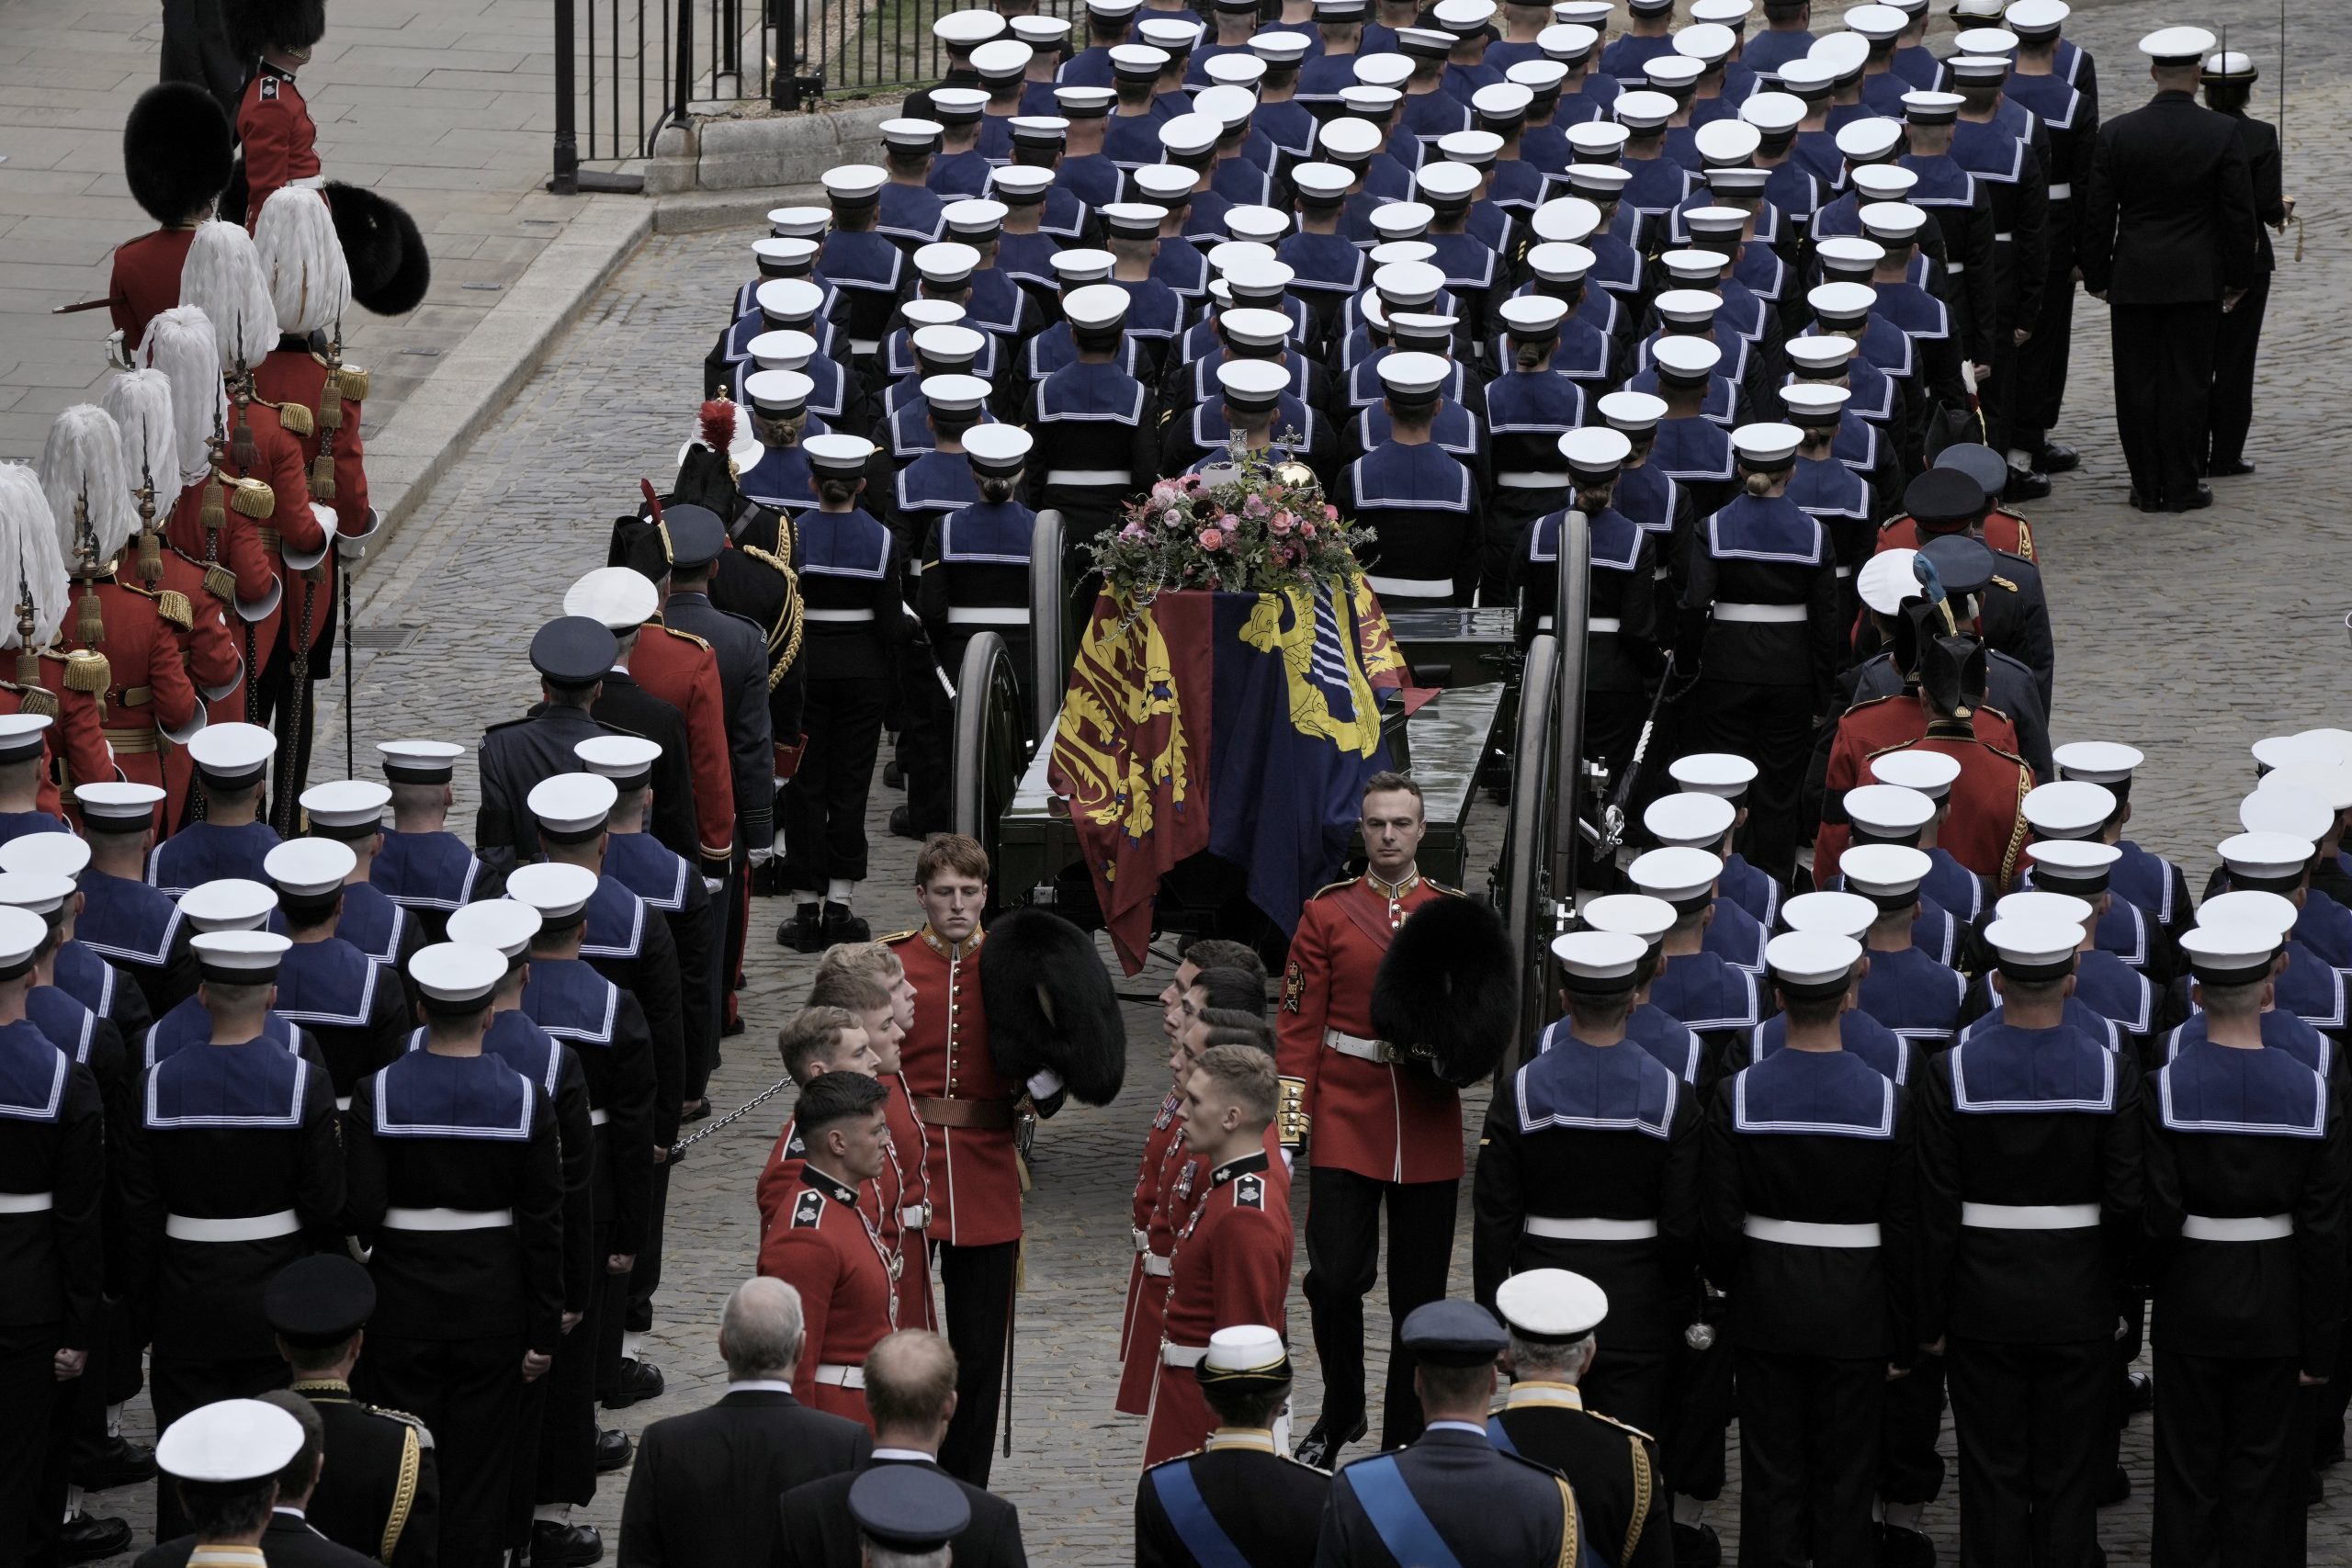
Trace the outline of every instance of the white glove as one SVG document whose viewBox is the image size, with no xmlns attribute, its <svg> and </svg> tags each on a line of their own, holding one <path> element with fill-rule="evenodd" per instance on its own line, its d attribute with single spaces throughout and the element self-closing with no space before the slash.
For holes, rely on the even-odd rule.
<svg viewBox="0 0 2352 1568">
<path fill-rule="evenodd" d="M 707 894 L 717 896 L 725 886 L 725 879 L 706 876 L 702 878 Z"/>
<path fill-rule="evenodd" d="M 1043 1101 L 1060 1092 L 1064 1086 L 1062 1078 L 1050 1069 L 1043 1069 L 1027 1078 L 1026 1089 L 1033 1100 Z"/>
<path fill-rule="evenodd" d="M 761 869 L 772 863 L 775 853 L 774 847 L 752 847 L 748 850 L 748 863 L 753 869 Z"/>
<path fill-rule="evenodd" d="M 1293 1171 L 1295 1168 L 1295 1150 L 1292 1145 L 1278 1145 L 1286 1172 Z"/>
</svg>

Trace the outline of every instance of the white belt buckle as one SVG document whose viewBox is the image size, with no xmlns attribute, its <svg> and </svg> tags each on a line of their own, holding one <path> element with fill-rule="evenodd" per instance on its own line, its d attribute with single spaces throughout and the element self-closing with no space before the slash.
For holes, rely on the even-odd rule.
<svg viewBox="0 0 2352 1568">
<path fill-rule="evenodd" d="M 1658 1234 L 1657 1223 L 1652 1219 L 1623 1220 L 1604 1218 L 1528 1215 L 1523 1220 L 1524 1234 L 1546 1238 L 1603 1242 L 1655 1239 Z"/>
<path fill-rule="evenodd" d="M 0 1192 L 0 1214 L 28 1214 L 50 1211 L 53 1208 L 53 1193 L 49 1191 L 35 1192 Z"/>
<path fill-rule="evenodd" d="M 1159 1255 L 1156 1253 L 1148 1252 L 1143 1255 L 1143 1273 L 1149 1278 L 1172 1278 L 1172 1257 Z"/>
<path fill-rule="evenodd" d="M 1335 1029 L 1326 1029 L 1324 1045 L 1343 1055 L 1379 1065 L 1395 1065 L 1407 1060 L 1406 1054 L 1388 1042 L 1355 1036 Z"/>
<path fill-rule="evenodd" d="M 2101 1212 L 2098 1204 L 2008 1205 L 1963 1201 L 1961 1207 L 1961 1223 L 1963 1227 L 1979 1229 L 2060 1231 L 2096 1228 L 2101 1222 Z"/>
<path fill-rule="evenodd" d="M 1838 1224 L 1808 1222 L 1749 1215 L 1743 1220 L 1743 1233 L 1750 1238 L 1781 1245 L 1855 1249 L 1875 1248 L 1881 1246 L 1881 1229 L 1877 1224 Z"/>
<path fill-rule="evenodd" d="M 1163 1342 L 1160 1350 L 1160 1359 L 1164 1366 L 1186 1370 L 1196 1366 L 1205 1358 L 1207 1347 L 1183 1346 Z"/>
<path fill-rule="evenodd" d="M 927 1201 L 901 1207 L 898 1212 L 899 1223 L 902 1230 L 916 1230 L 927 1228 L 932 1213 L 931 1206 Z"/>
<path fill-rule="evenodd" d="M 1134 1250 L 1140 1255 L 1148 1251 L 1148 1235 L 1146 1230 L 1131 1226 L 1131 1236 L 1134 1246 Z"/>
<path fill-rule="evenodd" d="M 610 1119 L 608 1110 L 604 1108 L 592 1108 L 589 1114 L 589 1122 L 592 1126 L 604 1126 L 608 1124 Z"/>
<path fill-rule="evenodd" d="M 448 1208 L 412 1208 L 393 1207 L 387 1210 L 383 1222 L 385 1228 L 413 1232 L 457 1232 L 499 1228 L 514 1225 L 514 1214 L 511 1209 L 471 1211 Z"/>
<path fill-rule="evenodd" d="M 2188 1214 L 2183 1216 L 2182 1237 L 2200 1241 L 2245 1243 L 2290 1238 L 2296 1233 L 2292 1214 L 2222 1217 Z"/>
<path fill-rule="evenodd" d="M 295 1211 L 288 1210 L 263 1215 L 214 1218 L 166 1214 L 165 1235 L 175 1240 L 216 1244 L 270 1240 L 298 1234 L 301 1225 Z"/>
<path fill-rule="evenodd" d="M 1619 617 L 1588 617 L 1587 629 L 1588 635 L 1615 634 L 1620 630 L 1621 621 Z"/>
</svg>

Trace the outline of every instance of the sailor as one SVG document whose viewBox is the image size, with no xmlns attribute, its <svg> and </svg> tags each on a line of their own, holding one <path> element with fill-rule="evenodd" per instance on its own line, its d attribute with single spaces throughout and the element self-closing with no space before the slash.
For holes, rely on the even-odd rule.
<svg viewBox="0 0 2352 1568">
<path fill-rule="evenodd" d="M 1876 1488 L 1883 1390 L 1907 1372 L 1916 1353 L 1910 1270 L 1915 1225 L 1909 1093 L 1841 1048 L 1839 1016 L 1852 1007 L 1862 948 L 1848 937 L 1793 932 L 1775 939 L 1768 952 L 1777 999 L 1789 1018 L 1786 1045 L 1727 1079 L 1711 1107 L 1704 1208 L 1710 1278 L 1741 1304 L 1730 1328 L 1738 1359 L 1743 1540 L 1808 1540 L 1821 1560 L 1865 1562 L 1875 1559 L 1871 1501 Z"/>
<path fill-rule="evenodd" d="M 1625 874 L 1635 890 L 1672 908 L 1674 921 L 1660 936 L 1655 975 L 1648 984 L 1648 1002 L 1699 1038 L 1703 1047 L 1699 1072 L 1683 1077 L 1702 1086 L 1712 1084 L 1736 1044 L 1767 1014 L 1758 973 L 1734 964 L 1705 945 L 1705 931 L 1723 908 L 1735 908 L 1715 896 L 1723 862 L 1711 852 L 1689 846 L 1651 850 L 1633 861 Z"/>
<path fill-rule="evenodd" d="M 204 816 L 156 845 L 147 861 L 146 881 L 167 896 L 176 897 L 199 884 L 221 878 L 263 879 L 262 860 L 280 840 L 279 834 L 259 817 L 265 774 L 279 746 L 271 731 L 250 723 L 210 723 L 187 744 L 204 801 Z"/>
<path fill-rule="evenodd" d="M 2247 832 L 2275 832 L 2314 844 L 2314 871 L 2330 852 L 2324 844 L 2335 835 L 2338 814 L 2331 804 L 2333 795 L 2323 795 L 2295 774 L 2280 784 L 2274 770 L 2256 790 L 2241 800 L 2238 820 Z M 2338 968 L 2352 965 L 2352 915 L 2331 897 L 2307 896 L 2301 900 L 2293 934 L 2327 965 Z M 2222 867 L 2214 879 L 2218 886 L 2227 872 Z"/>
<path fill-rule="evenodd" d="M 1472 470 L 1433 440 L 1431 425 L 1448 382 L 1458 388 L 1462 368 L 1433 354 L 1385 350 L 1374 359 L 1390 427 L 1387 437 L 1343 470 L 1336 499 L 1342 515 L 1355 518 L 1380 536 L 1363 562 L 1372 589 L 1389 604 L 1467 604 L 1476 585 L 1482 531 L 1473 520 L 1479 499 Z M 1359 365 L 1355 377 L 1362 381 L 1367 367 Z"/>
<path fill-rule="evenodd" d="M 1585 388 L 1555 367 L 1570 304 L 1548 295 L 1528 294 L 1500 300 L 1498 314 L 1503 330 L 1495 350 L 1496 377 L 1483 390 L 1494 451 L 1496 502 L 1487 523 L 1481 595 L 1489 604 L 1502 601 L 1514 561 L 1514 549 L 1529 533 L 1529 525 L 1564 501 L 1571 479 L 1555 467 L 1562 436 L 1589 422 Z M 1608 478 L 1613 479 L 1617 462 L 1611 462 Z"/>
<path fill-rule="evenodd" d="M 2275 830 L 2244 832 L 2223 840 L 2217 850 L 2231 892 L 2273 894 L 2283 902 L 2274 906 L 2251 898 L 2239 901 L 2279 911 L 2297 910 L 2309 899 L 2309 870 L 2314 853 L 2309 839 Z M 2276 1006 L 2341 1040 L 2352 1017 L 2352 1007 L 2346 1004 L 2347 976 L 2331 967 L 2296 935 L 2294 919 L 2279 933 L 2282 964 L 2274 985 Z M 2200 925 L 2220 918 L 2224 910 L 2213 910 L 2216 900 L 2227 895 L 2210 894 L 2199 911 Z M 2231 914 L 2243 912 L 2226 906 Z"/>
<path fill-rule="evenodd" d="M 1045 323 L 1037 300 L 1012 274 L 999 266 L 999 250 L 1008 209 L 1000 199 L 973 200 L 950 204 L 944 215 L 954 241 L 976 250 L 978 259 L 969 277 L 970 291 L 966 300 L 967 324 L 1017 344 L 1035 334 Z"/>
<path fill-rule="evenodd" d="M 869 164 L 847 164 L 826 170 L 822 178 L 833 221 L 820 249 L 816 268 L 817 278 L 838 290 L 847 305 L 844 325 L 847 351 L 854 367 L 872 360 L 903 287 L 907 254 L 878 225 L 882 190 L 891 177 L 887 170 Z"/>
<path fill-rule="evenodd" d="M 342 911 L 334 934 L 356 947 L 374 963 L 391 967 L 395 975 L 405 973 L 406 961 L 427 941 L 421 922 L 372 882 L 373 861 L 378 852 L 383 814 L 393 792 L 385 784 L 361 780 L 335 780 L 305 789 L 298 801 L 314 836 L 347 846 L 354 857 L 342 897 Z"/>
<path fill-rule="evenodd" d="M 831 218 L 828 208 L 779 209 L 771 213 L 771 232 L 752 242 L 758 272 L 739 288 L 729 323 L 706 358 L 706 396 L 720 397 L 740 382 L 750 350 L 742 324 L 747 318 L 761 317 L 761 327 L 751 333 L 753 338 L 763 334 L 768 326 L 759 303 L 759 291 L 772 281 L 805 281 L 820 288 L 819 312 L 832 328 L 846 312 L 847 299 L 835 285 L 816 276 L 815 267 Z M 798 212 L 813 214 L 806 221 L 783 216 Z M 836 341 L 836 348 L 846 358 L 846 344 Z"/>
<path fill-rule="evenodd" d="M 713 973 L 713 949 L 718 937 L 709 892 L 703 878 L 643 829 L 656 748 L 653 742 L 633 736 L 608 736 L 582 740 L 576 750 L 583 772 L 611 780 L 616 795 L 605 827 L 605 848 L 601 872 L 662 916 L 676 954 L 680 997 L 706 990 L 718 979 Z M 601 903 L 590 919 L 592 953 L 606 945 Z M 689 1058 L 689 1071 L 697 1058 L 706 1081 L 715 1040 L 694 1042 L 706 1055 Z M 646 998 L 648 1007 L 659 1007 L 657 998 Z M 684 1012 L 699 1019 L 697 1010 L 684 1008 Z"/>
<path fill-rule="evenodd" d="M 266 883 L 236 879 L 223 879 L 200 885 L 182 897 L 180 908 L 192 937 L 211 932 L 264 931 L 277 910 L 277 895 Z M 137 1043 L 142 1065 L 150 1066 L 182 1050 L 204 1043 L 217 1022 L 207 1008 L 200 991 L 160 1015 Z M 270 1043 L 304 1057 L 323 1072 L 327 1066 L 322 1051 L 308 1031 L 275 1010 L 274 1004 L 263 1019 L 260 1036 Z"/>
<path fill-rule="evenodd" d="M 305 1524 L 343 1547 L 374 1557 L 390 1568 L 424 1568 L 434 1562 L 437 1547 L 439 1469 L 433 1435 L 416 1416 L 363 1403 L 353 1394 L 350 1381 L 378 1295 L 364 1267 L 346 1257 L 322 1253 L 290 1264 L 271 1279 L 262 1296 L 262 1308 L 293 1375 L 291 1389 L 311 1404 L 323 1427 L 326 1461 L 302 1514 Z"/>
<path fill-rule="evenodd" d="M 2074 779 L 2038 786 L 2024 796 L 2018 809 L 2038 840 L 2064 839 L 2104 841 L 2105 829 L 2120 812 L 2116 796 L 2105 787 Z M 2119 955 L 2131 966 L 2164 983 L 2176 976 L 2179 968 L 2173 939 L 2146 910 L 2129 899 L 2114 899 L 2096 924 L 2098 945 Z"/>
<path fill-rule="evenodd" d="M 1871 964 L 1860 993 L 1860 1007 L 1906 1042 L 1919 1059 L 1951 1045 L 1959 1035 L 1968 983 L 1958 971 L 1917 945 L 1912 932 L 1922 915 L 1924 889 L 1937 864 L 1927 852 L 1909 846 L 1879 843 L 1857 844 L 1847 852 L 1851 860 L 1841 862 L 1842 886 L 1872 903 L 1876 910 L 1863 941 Z"/>
<path fill-rule="evenodd" d="M 2339 1296 L 2344 1267 L 2341 1113 L 2324 1077 L 2286 1052 L 2264 1048 L 2260 1018 L 2273 1001 L 2274 933 L 2257 923 L 2203 921 L 2181 939 L 2208 1034 L 2156 1071 L 2145 1100 L 2145 1240 L 2153 1246 L 2156 1421 L 2155 1531 L 2193 1556 L 2218 1559 L 2226 1534 L 2254 1557 L 2291 1559 L 2302 1551 L 2302 1495 L 2310 1478 L 2301 1389 L 2338 1371 Z"/>
<path fill-rule="evenodd" d="M 481 863 L 500 876 L 537 857 L 539 846 L 536 826 L 525 802 L 532 788 L 543 779 L 574 769 L 577 740 L 610 731 L 589 715 L 603 681 L 618 658 L 618 642 L 600 621 L 569 614 L 543 625 L 531 641 L 530 659 L 541 680 L 543 705 L 527 716 L 490 727 L 480 745 L 481 801 L 474 840 Z"/>
<path fill-rule="evenodd" d="M 1699 849 L 1714 857 L 1725 854 L 1742 820 L 1744 807 L 1729 797 L 1709 790 L 1659 795 L 1643 812 L 1643 828 L 1660 847 Z M 1720 885 L 1706 923 L 1703 948 L 1731 964 L 1752 973 L 1760 972 L 1770 929 L 1739 900 L 1724 898 Z"/>
<path fill-rule="evenodd" d="M 2122 836 L 2132 818 L 2131 789 L 2134 773 L 2146 760 L 2139 749 L 2115 741 L 2073 741 L 2055 750 L 2055 777 L 2097 784 L 2113 795 L 2116 807 L 2109 820 L 2101 825 L 2099 838 L 2120 852 L 2109 881 L 2112 892 L 2138 907 L 2168 933 L 2177 936 L 2194 921 L 2187 878 L 2177 864 Z"/>
<path fill-rule="evenodd" d="M 1989 199 L 1996 231 L 1993 262 L 1994 350 L 1992 375 L 1977 377 L 1980 409 L 1986 421 L 1986 444 L 2010 456 L 2012 498 L 2028 499 L 2048 493 L 2048 479 L 2018 464 L 2033 454 L 2020 447 L 2012 429 L 2012 410 L 2029 389 L 2019 378 L 2019 353 L 2039 318 L 2049 257 L 2047 140 L 2029 112 L 2007 100 L 2001 91 L 2009 71 L 2007 51 L 2016 46 L 2016 37 L 1998 28 L 1965 29 L 1955 41 L 1960 51 L 1944 67 L 1952 91 L 1962 99 L 1951 141 L 1951 155 L 1975 175 Z"/>
<path fill-rule="evenodd" d="M 1870 931 L 1878 912 L 1873 901 L 1849 891 L 1826 891 L 1797 895 L 1782 908 L 1782 920 L 1790 931 L 1829 936 L 1860 943 Z M 1906 1086 L 1920 1054 L 1863 1006 L 1858 986 L 1855 1004 L 1837 1020 L 1842 1048 L 1898 1086 Z M 1780 1052 L 1787 1042 L 1791 1021 L 1785 1012 L 1776 1012 L 1747 1032 L 1724 1062 L 1731 1072 Z"/>
<path fill-rule="evenodd" d="M 1193 1374 L 1217 1425 L 1200 1450 L 1148 1469 L 1136 1493 L 1136 1562 L 1138 1568 L 1205 1568 L 1219 1562 L 1265 1568 L 1310 1561 L 1331 1482 L 1323 1472 L 1291 1460 L 1277 1434 L 1293 1383 L 1293 1368 L 1277 1328 L 1248 1323 L 1218 1327 Z"/>
<path fill-rule="evenodd" d="M 965 647 L 981 629 L 990 629 L 1005 641 L 1024 693 L 1035 677 L 1030 667 L 1030 548 L 1036 513 L 1014 499 L 1021 490 L 1034 444 L 1029 434 L 1017 425 L 989 424 L 965 432 L 965 452 L 978 497 L 975 502 L 933 520 L 922 546 L 922 569 L 916 606 L 943 668 L 961 670 Z M 946 826 L 946 769 L 936 765 L 910 773 L 927 792 L 925 808 L 915 809 L 915 784 L 910 784 L 909 811 L 917 828 L 931 831 Z"/>
<path fill-rule="evenodd" d="M 1584 1562 L 1584 1533 L 1569 1482 L 1546 1467 L 1504 1450 L 1489 1438 L 1485 1423 L 1497 1380 L 1496 1361 L 1509 1339 L 1488 1311 L 1470 1302 L 1437 1300 L 1415 1308 L 1399 1327 L 1400 1343 L 1415 1357 L 1414 1388 L 1426 1420 L 1424 1429 L 1408 1446 L 1351 1463 L 1334 1479 L 1315 1561 L 1342 1568 L 1437 1560 L 1435 1552 L 1461 1561 L 1515 1565 Z"/>
<path fill-rule="evenodd" d="M 2079 924 L 2084 930 L 2070 1002 L 2076 1002 L 2112 1026 L 2110 1035 L 2133 1048 L 2141 1061 L 2156 1060 L 2154 1046 L 2186 1016 L 2185 996 L 2177 1002 L 2172 988 L 2160 987 L 2095 942 L 2096 923 L 2112 901 L 2107 879 L 2117 858 L 2111 846 L 2078 840 L 2050 840 L 2029 846 L 2035 886 L 2030 892 L 2007 896 L 1995 908 L 1997 915 L 2041 918 L 2052 915 Z M 2048 905 L 2051 898 L 2068 900 L 2063 907 Z"/>
<path fill-rule="evenodd" d="M 124 1224 L 118 1256 L 124 1298 L 151 1329 L 151 1393 L 159 1423 L 166 1426 L 198 1405 L 283 1385 L 287 1373 L 268 1337 L 259 1301 L 267 1280 L 298 1257 L 339 1244 L 345 1175 L 332 1082 L 324 1069 L 264 1035 L 278 964 L 290 944 L 284 937 L 246 930 L 209 931 L 194 939 L 207 1032 L 189 1046 L 153 1062 L 138 1088 L 136 1114 L 124 1118 L 112 1161 Z M 168 1483 L 159 1485 L 157 1534 L 166 1540 L 183 1529 L 176 1495 Z"/>
<path fill-rule="evenodd" d="M 1295 378 L 1279 359 L 1234 356 L 1215 367 L 1215 394 L 1174 414 L 1168 425 L 1159 465 L 1169 473 L 1197 472 L 1227 463 L 1235 446 L 1273 466 L 1301 461 L 1320 479 L 1331 475 L 1339 457 L 1329 418 L 1294 392 Z M 1269 312 L 1246 312 L 1253 320 L 1263 316 L 1271 336 L 1272 320 Z"/>
<path fill-rule="evenodd" d="M 2047 475 L 2072 470 L 2081 462 L 2074 448 L 2050 440 L 2049 432 L 2059 421 L 2067 379 L 2084 203 L 2087 197 L 2098 115 L 2095 72 L 2061 69 L 2061 56 L 2071 51 L 2076 62 L 2087 62 L 2060 33 L 2070 10 L 2062 0 L 2027 0 L 2008 5 L 2000 21 L 2017 41 L 2002 93 L 2006 101 L 2030 110 L 2046 146 L 2044 171 L 2047 176 L 2044 283 L 2040 299 L 2027 301 L 2023 323 L 2033 333 L 2019 352 L 2019 395 L 2010 415 L 2011 446 L 2030 458 L 2030 470 Z M 2275 202 L 2278 187 L 2274 165 L 2270 189 Z"/>
<path fill-rule="evenodd" d="M 119 783 L 83 784 L 74 791 L 92 862 L 81 879 L 83 908 L 78 923 L 79 943 L 132 980 L 152 1016 L 169 1010 L 196 989 L 196 971 L 186 946 L 189 936 L 174 901 L 144 882 L 144 866 L 154 840 L 154 818 L 165 794 L 157 786 Z"/>
<path fill-rule="evenodd" d="M 1512 1094 L 1497 1097 L 1482 1134 L 1474 1197 L 1474 1276 L 1481 1297 L 1511 1289 L 1505 1280 L 1531 1269 L 1576 1268 L 1612 1289 L 1622 1319 L 1607 1357 L 1589 1368 L 1585 1384 L 1595 1399 L 1650 1432 L 1672 1428 L 1679 1348 L 1687 1325 L 1699 1320 L 1697 1264 L 1700 1109 L 1693 1088 L 1628 1036 L 1626 1025 L 1646 963 L 1646 943 L 1630 932 L 1588 930 L 1555 938 L 1566 1019 L 1544 1032 L 1540 1054 L 1518 1070 Z"/>
<path fill-rule="evenodd" d="M 319 1044 L 340 1106 L 345 1106 L 358 1078 L 390 1062 L 403 1050 L 412 1023 L 411 1009 L 390 956 L 377 958 L 340 933 L 339 926 L 356 859 L 347 844 L 333 838 L 309 838 L 280 844 L 270 852 L 263 867 L 277 895 L 277 918 L 292 945 L 279 962 L 273 1013 L 302 1028 Z"/>
<path fill-rule="evenodd" d="M 497 882 L 462 838 L 446 829 L 447 816 L 456 798 L 450 781 L 464 749 L 452 743 L 428 739 L 402 739 L 377 744 L 390 794 L 392 824 L 380 831 L 368 871 L 369 881 L 412 917 L 427 942 L 442 940 L 448 916 L 465 903 L 497 893 Z"/>
</svg>

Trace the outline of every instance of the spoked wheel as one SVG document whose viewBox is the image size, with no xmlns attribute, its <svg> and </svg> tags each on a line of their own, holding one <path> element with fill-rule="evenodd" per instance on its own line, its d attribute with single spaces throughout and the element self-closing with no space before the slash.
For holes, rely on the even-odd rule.
<svg viewBox="0 0 2352 1568">
<path fill-rule="evenodd" d="M 1059 711 L 1075 653 L 1076 638 L 1066 626 L 1069 590 L 1062 572 L 1063 536 L 1061 513 L 1054 508 L 1038 513 L 1033 528 L 1029 577 L 1032 719 L 1029 734 L 1040 739 L 1051 732 Z"/>
<path fill-rule="evenodd" d="M 1027 716 L 1023 711 L 1015 668 L 1002 637 L 985 630 L 969 638 L 958 674 L 954 705 L 955 742 L 952 795 L 954 830 L 979 841 L 995 861 L 1001 816 L 1011 803 L 1028 757 Z"/>
</svg>

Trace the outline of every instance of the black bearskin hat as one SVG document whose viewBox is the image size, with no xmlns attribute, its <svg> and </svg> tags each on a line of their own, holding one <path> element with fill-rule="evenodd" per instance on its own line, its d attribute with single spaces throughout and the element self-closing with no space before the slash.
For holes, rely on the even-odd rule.
<svg viewBox="0 0 2352 1568">
<path fill-rule="evenodd" d="M 161 224 L 180 224 L 199 209 L 209 206 L 230 182 L 233 136 L 227 118 L 209 93 L 189 83 L 168 82 L 145 89 L 131 108 L 123 131 L 124 175 L 134 200 Z"/>
<path fill-rule="evenodd" d="M 374 313 L 390 316 L 407 313 L 423 301 L 431 281 L 430 259 L 419 228 L 406 210 L 370 189 L 330 181 L 324 187 L 351 276 L 355 302 Z"/>
<path fill-rule="evenodd" d="M 1043 1068 L 1058 1074 L 1070 1096 L 1088 1105 L 1105 1105 L 1116 1097 L 1123 1081 L 1127 1043 L 1118 998 L 1091 936 L 1070 922 L 1040 908 L 1013 908 L 989 928 L 978 953 L 990 1054 L 999 1071 L 1017 1085 Z"/>
<path fill-rule="evenodd" d="M 255 59 L 266 50 L 292 52 L 315 46 L 325 31 L 324 0 L 222 0 L 224 29 L 232 48 L 245 61 Z"/>
<path fill-rule="evenodd" d="M 1492 1073 L 1510 1046 L 1516 1029 L 1516 978 L 1510 944 L 1501 919 L 1488 903 L 1465 897 L 1444 897 L 1420 906 L 1398 928 L 1374 976 L 1370 1016 L 1376 1035 L 1427 1061 L 1438 1077 L 1457 1088 L 1469 1088 Z"/>
</svg>

